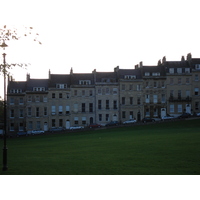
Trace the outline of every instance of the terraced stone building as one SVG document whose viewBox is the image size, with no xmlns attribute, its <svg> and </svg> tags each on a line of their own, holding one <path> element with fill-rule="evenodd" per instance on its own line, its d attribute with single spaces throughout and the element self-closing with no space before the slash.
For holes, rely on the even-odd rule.
<svg viewBox="0 0 200 200">
<path fill-rule="evenodd" d="M 185 112 L 191 113 L 200 112 L 199 101 L 200 103 L 200 91 L 199 93 L 200 84 L 199 80 L 200 74 L 200 58 L 192 58 L 192 54 L 188 54 L 186 60 L 183 56 L 180 61 L 166 61 L 165 57 L 155 66 L 144 66 L 141 62 L 132 69 L 121 69 L 117 66 L 113 72 L 98 72 L 95 70 L 90 73 L 73 73 L 72 68 L 69 74 L 51 74 L 50 70 L 48 79 L 32 79 L 28 73 L 26 81 L 13 81 L 11 77 L 8 82 L 8 87 L 7 91 L 8 99 L 7 103 L 8 131 L 12 133 L 18 131 L 29 131 L 39 129 L 46 131 L 53 127 L 62 127 L 67 129 L 71 126 L 86 126 L 92 123 L 96 123 L 105 124 L 111 121 L 117 121 L 122 122 L 129 119 L 134 118 L 139 121 L 144 117 L 151 117 L 158 118 L 167 114 L 177 116 Z"/>
</svg>

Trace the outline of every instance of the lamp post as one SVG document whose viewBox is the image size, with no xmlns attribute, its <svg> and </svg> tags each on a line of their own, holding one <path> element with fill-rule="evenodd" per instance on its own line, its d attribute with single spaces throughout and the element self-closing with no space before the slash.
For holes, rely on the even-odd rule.
<svg viewBox="0 0 200 200">
<path fill-rule="evenodd" d="M 3 67 L 4 83 L 4 131 L 3 138 L 4 142 L 3 151 L 3 166 L 2 170 L 5 171 L 8 169 L 7 164 L 7 146 L 6 142 L 7 136 L 7 104 L 6 99 L 7 101 L 6 94 L 6 55 L 5 53 L 1 54 L 3 55 Z M 6 43 L 4 42 L 0 45 L 4 50 L 5 48 L 6 47 L 7 47 Z"/>
</svg>

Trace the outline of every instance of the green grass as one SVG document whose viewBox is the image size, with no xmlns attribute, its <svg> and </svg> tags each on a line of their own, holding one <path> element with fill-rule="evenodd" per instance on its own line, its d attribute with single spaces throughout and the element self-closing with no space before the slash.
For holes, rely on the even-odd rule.
<svg viewBox="0 0 200 200">
<path fill-rule="evenodd" d="M 4 172 L 0 170 L 0 174 L 23 175 L 37 175 L 35 174 L 48 175 L 65 175 L 113 175 L 158 175 L 200 175 L 200 120 L 189 120 L 187 121 L 181 121 L 152 124 L 148 124 L 143 126 L 123 127 L 104 130 L 98 130 L 61 134 L 43 135 L 15 138 L 8 139 L 7 143 L 8 149 L 8 171 Z M 0 153 L 0 160 L 2 160 L 2 153 Z M 3 148 L 3 140 L 0 141 Z"/>
</svg>

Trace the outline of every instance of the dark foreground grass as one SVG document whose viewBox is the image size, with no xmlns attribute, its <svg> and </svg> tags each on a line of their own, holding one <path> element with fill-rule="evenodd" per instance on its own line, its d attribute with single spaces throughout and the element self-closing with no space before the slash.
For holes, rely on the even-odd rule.
<svg viewBox="0 0 200 200">
<path fill-rule="evenodd" d="M 189 120 L 185 121 L 170 122 L 140 126 L 126 127 L 103 130 L 97 130 L 72 133 L 48 135 L 42 135 L 8 139 L 8 171 L 4 172 L 0 170 L 0 174 L 27 175 L 65 175 L 113 175 L 168 175 L 200 175 L 200 120 Z M 2 153 L 0 153 L 0 159 L 2 162 Z M 3 140 L 0 141 L 3 147 Z"/>
</svg>

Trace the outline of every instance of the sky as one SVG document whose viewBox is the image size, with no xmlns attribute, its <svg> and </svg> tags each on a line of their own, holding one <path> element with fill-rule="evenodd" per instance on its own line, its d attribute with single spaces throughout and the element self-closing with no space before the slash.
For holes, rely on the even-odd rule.
<svg viewBox="0 0 200 200">
<path fill-rule="evenodd" d="M 186 56 L 189 52 L 194 57 L 200 57 L 199 46 L 200 46 L 199 11 L 199 6 L 198 1 L 192 0 L 188 1 L 166 0 L 97 0 L 51 0 L 47 1 L 41 0 L 8 0 L 1 2 L 0 23 L 0 28 L 4 25 L 16 28 L 23 33 L 23 26 L 29 27 L 33 27 L 33 32 L 39 34 L 39 39 L 42 43 L 42 46 L 33 41 L 30 36 L 20 40 L 11 42 L 6 50 L 7 55 L 6 59 L 7 63 L 30 63 L 27 69 L 16 68 L 11 71 L 15 80 L 20 81 L 26 80 L 26 74 L 30 72 L 31 78 L 48 78 L 48 72 L 50 68 L 52 74 L 69 74 L 71 67 L 75 73 L 90 73 L 95 69 L 98 71 L 113 71 L 116 66 L 125 69 L 134 68 L 135 65 L 142 61 L 144 65 L 157 65 L 158 61 L 166 56 L 167 61 L 180 60 L 182 56 Z"/>
</svg>

